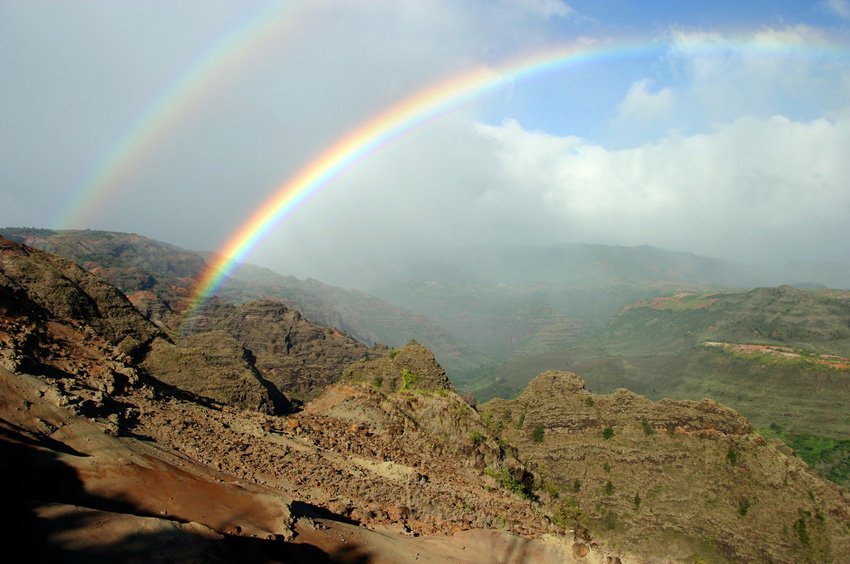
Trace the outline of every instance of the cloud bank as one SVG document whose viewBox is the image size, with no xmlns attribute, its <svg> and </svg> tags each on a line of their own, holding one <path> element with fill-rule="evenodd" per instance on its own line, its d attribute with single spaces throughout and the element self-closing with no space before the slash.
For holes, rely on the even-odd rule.
<svg viewBox="0 0 850 564">
<path fill-rule="evenodd" d="M 769 24 L 734 32 L 664 23 L 639 41 L 652 56 L 633 52 L 518 81 L 420 127 L 355 163 L 274 228 L 249 259 L 285 273 L 317 277 L 346 286 L 353 272 L 393 271 L 386 257 L 403 255 L 409 260 L 456 245 L 579 242 L 645 244 L 743 260 L 798 258 L 850 258 L 847 243 L 850 95 L 850 46 L 841 29 L 764 18 Z M 245 50 L 224 75 L 198 89 L 139 164 L 105 189 L 93 221 L 79 227 L 132 231 L 194 249 L 217 249 L 278 187 L 330 144 L 385 108 L 441 79 L 569 42 L 622 41 L 635 26 L 653 27 L 657 13 L 623 31 L 622 23 L 605 21 L 615 9 L 594 13 L 557 0 L 322 2 L 295 3 L 280 32 Z M 0 224 L 50 226 L 60 207 L 175 77 L 247 18 L 245 7 L 222 0 L 180 3 L 7 3 L 0 10 L 0 73 L 5 89 L 0 111 Z M 844 3 L 830 4 L 839 16 Z M 811 8 L 824 17 L 824 4 Z"/>
</svg>

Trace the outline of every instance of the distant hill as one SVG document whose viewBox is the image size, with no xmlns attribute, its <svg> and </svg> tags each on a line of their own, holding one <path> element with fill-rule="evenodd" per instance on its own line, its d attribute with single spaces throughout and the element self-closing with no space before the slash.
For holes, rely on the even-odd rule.
<svg viewBox="0 0 850 564">
<path fill-rule="evenodd" d="M 449 336 L 443 330 L 421 314 L 414 314 L 362 292 L 333 287 L 312 279 L 302 280 L 248 264 L 241 264 L 217 293 L 225 300 L 236 303 L 265 299 L 283 300 L 290 308 L 298 310 L 314 323 L 338 329 L 369 345 L 379 342 L 397 348 L 414 338 L 430 347 L 450 372 L 463 371 L 480 364 L 484 361 L 458 339 Z M 179 323 L 179 312 L 183 310 L 192 287 L 204 269 L 209 255 L 191 251 L 134 234 L 87 230 L 58 230 L 19 228 L 2 228 L 0 234 L 8 239 L 59 254 L 76 262 L 118 287 L 146 316 L 166 327 Z"/>
<path fill-rule="evenodd" d="M 646 350 L 649 346 L 658 351 L 710 341 L 752 342 L 800 347 L 820 352 L 850 354 L 850 291 L 822 289 L 798 289 L 788 285 L 774 288 L 757 288 L 747 292 L 694 294 L 682 293 L 671 296 L 642 301 L 624 308 L 608 325 L 605 338 L 607 346 L 623 353 L 631 349 Z"/>
<path fill-rule="evenodd" d="M 775 288 L 759 288 L 744 292 L 681 294 L 644 300 L 626 307 L 601 332 L 574 348 L 512 359 L 492 371 L 490 383 L 479 391 L 479 397 L 512 396 L 542 369 L 569 369 L 583 375 L 592 391 L 609 392 L 622 386 L 654 398 L 713 399 L 736 408 L 767 433 L 781 438 L 801 451 L 815 447 L 807 460 L 840 484 L 850 480 L 850 292 L 824 289 L 799 289 L 783 286 Z"/>
<path fill-rule="evenodd" d="M 487 362 L 487 358 L 467 345 L 463 338 L 450 335 L 427 316 L 411 312 L 358 290 L 349 290 L 325 284 L 315 279 L 302 280 L 292 276 L 283 276 L 271 270 L 249 264 L 241 264 L 216 293 L 224 299 L 236 303 L 259 299 L 283 299 L 316 323 L 341 330 L 368 344 L 380 343 L 392 347 L 400 347 L 412 339 L 421 342 L 433 351 L 451 374 L 462 373 Z"/>
<path fill-rule="evenodd" d="M 706 289 L 751 287 L 768 279 L 746 265 L 685 253 L 678 253 L 650 247 L 622 247 L 598 245 L 561 245 L 542 247 L 498 247 L 453 249 L 440 259 L 429 259 L 407 267 L 407 277 L 369 291 L 377 296 L 402 308 L 426 315 L 453 336 L 492 360 L 491 364 L 460 374 L 460 379 L 472 387 L 485 380 L 494 364 L 529 355 L 564 350 L 584 341 L 623 307 L 638 300 L 666 295 L 677 290 L 701 291 Z"/>
</svg>

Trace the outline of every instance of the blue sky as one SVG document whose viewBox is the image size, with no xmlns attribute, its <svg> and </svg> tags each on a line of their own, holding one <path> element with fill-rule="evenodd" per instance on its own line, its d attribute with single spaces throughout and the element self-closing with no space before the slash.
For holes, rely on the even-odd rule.
<svg viewBox="0 0 850 564">
<path fill-rule="evenodd" d="M 336 179 L 273 230 L 250 259 L 283 272 L 344 283 L 351 268 L 380 268 L 381 257 L 402 248 L 414 252 L 455 245 L 578 242 L 655 246 L 747 261 L 798 259 L 850 260 L 845 231 L 850 223 L 850 7 L 846 0 L 762 2 L 491 0 L 486 1 L 411 0 L 236 3 L 222 0 L 171 2 L 0 0 L 0 77 L 4 93 L 0 108 L 0 225 L 65 226 L 130 231 L 195 249 L 216 249 L 284 181 L 341 135 L 400 99 L 449 76 L 571 42 L 633 44 L 652 47 L 536 76 L 480 97 L 375 152 Z M 154 126 L 110 173 L 93 180 L 151 113 Z M 170 99 L 166 94 L 194 71 L 199 73 L 193 87 Z M 67 213 L 74 199 L 99 181 L 80 213 Z M 217 49 L 226 54 L 204 71 L 197 65 Z"/>
</svg>

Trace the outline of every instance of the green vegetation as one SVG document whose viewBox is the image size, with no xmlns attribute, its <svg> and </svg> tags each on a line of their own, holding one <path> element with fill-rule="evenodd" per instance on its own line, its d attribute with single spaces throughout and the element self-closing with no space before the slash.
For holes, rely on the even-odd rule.
<svg viewBox="0 0 850 564">
<path fill-rule="evenodd" d="M 612 438 L 614 435 L 614 431 L 612 427 L 608 425 L 602 432 L 602 437 L 607 440 L 608 439 Z"/>
<path fill-rule="evenodd" d="M 739 501 L 738 508 L 738 512 L 740 516 L 745 517 L 751 504 L 749 500 L 745 497 L 742 497 Z"/>
<path fill-rule="evenodd" d="M 527 486 L 520 481 L 509 468 L 502 463 L 494 463 L 487 466 L 484 470 L 485 474 L 495 479 L 499 486 L 504 489 L 531 500 L 534 497 Z"/>
<path fill-rule="evenodd" d="M 611 465 L 606 461 L 603 465 L 602 467 L 604 472 L 607 473 L 609 473 L 611 469 Z"/>
<path fill-rule="evenodd" d="M 588 407 L 593 407 L 594 405 L 594 401 L 593 397 L 589 396 L 585 399 L 585 405 Z"/>
<path fill-rule="evenodd" d="M 577 500 L 571 497 L 567 497 L 559 503 L 555 512 L 551 517 L 552 522 L 559 527 L 566 529 L 574 529 L 578 530 L 580 525 L 584 519 L 584 514 L 579 507 Z"/>
<path fill-rule="evenodd" d="M 636 493 L 633 499 L 633 505 L 635 510 L 638 510 L 641 504 L 642 499 L 641 498 L 639 494 L 640 493 Z"/>
<path fill-rule="evenodd" d="M 602 521 L 603 527 L 607 530 L 614 530 L 617 525 L 617 515 L 612 511 L 606 511 L 603 517 Z"/>
<path fill-rule="evenodd" d="M 643 430 L 644 434 L 648 436 L 655 434 L 655 430 L 645 417 L 641 419 L 641 423 Z"/>
<path fill-rule="evenodd" d="M 402 375 L 402 385 L 399 390 L 411 390 L 414 386 L 418 380 L 418 376 L 406 368 L 403 367 L 401 377 Z"/>
<path fill-rule="evenodd" d="M 470 433 L 469 437 L 471 442 L 473 446 L 477 447 L 483 442 L 485 438 L 483 434 L 477 430 L 475 430 Z"/>
<path fill-rule="evenodd" d="M 381 388 L 383 384 L 383 377 L 381 376 L 375 376 L 373 382 L 375 388 Z"/>
<path fill-rule="evenodd" d="M 605 495 L 612 495 L 615 489 L 615 488 L 611 481 L 609 480 L 608 480 L 605 485 L 603 489 Z"/>
<path fill-rule="evenodd" d="M 572 484 L 572 488 L 574 492 L 579 492 L 581 489 L 582 484 L 580 480 L 576 479 Z"/>
<path fill-rule="evenodd" d="M 805 461 L 808 465 L 833 482 L 844 485 L 850 484 L 850 440 L 834 439 L 803 432 L 789 431 L 775 424 L 766 429 L 757 429 L 758 432 L 767 438 L 779 439 L 793 449 L 795 454 Z"/>
<path fill-rule="evenodd" d="M 531 439 L 536 443 L 542 443 L 544 439 L 545 434 L 545 430 L 542 425 L 538 424 L 533 429 L 531 435 Z"/>
<path fill-rule="evenodd" d="M 810 544 L 810 541 L 806 523 L 806 518 L 809 512 L 800 509 L 800 514 L 799 518 L 795 522 L 793 526 L 794 529 L 797 533 L 799 540 L 802 545 L 807 546 Z"/>
<path fill-rule="evenodd" d="M 737 452 L 731 445 L 727 451 L 726 458 L 727 462 L 733 466 L 737 465 Z"/>
</svg>

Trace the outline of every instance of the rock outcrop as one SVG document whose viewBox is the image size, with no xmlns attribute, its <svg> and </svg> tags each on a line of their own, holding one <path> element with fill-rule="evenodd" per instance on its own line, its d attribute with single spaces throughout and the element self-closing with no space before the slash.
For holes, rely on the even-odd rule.
<svg viewBox="0 0 850 564">
<path fill-rule="evenodd" d="M 109 396 L 149 375 L 175 388 L 228 405 L 271 412 L 284 411 L 287 405 L 285 398 L 263 380 L 240 345 L 224 339 L 189 339 L 185 347 L 174 345 L 166 334 L 140 314 L 125 296 L 111 285 L 67 259 L 0 238 L 0 361 L 11 371 L 23 370 L 53 376 L 65 388 L 70 401 L 92 413 L 95 405 L 116 404 Z"/>
<path fill-rule="evenodd" d="M 383 349 L 372 349 L 338 330 L 313 324 L 300 313 L 277 301 L 266 300 L 236 305 L 228 304 L 218 300 L 211 300 L 183 323 L 182 332 L 195 338 L 208 332 L 223 332 L 235 339 L 248 350 L 259 373 L 286 396 L 303 400 L 314 397 L 326 386 L 341 379 L 346 366 L 359 359 L 379 357 Z"/>
<path fill-rule="evenodd" d="M 349 382 L 367 383 L 381 390 L 394 391 L 405 390 L 454 391 L 446 375 L 445 371 L 438 363 L 430 350 L 418 343 L 412 342 L 400 349 L 390 351 L 383 357 L 370 360 L 362 359 L 349 365 L 346 369 L 344 379 Z"/>
<path fill-rule="evenodd" d="M 646 560 L 662 557 L 674 560 L 797 561 L 831 561 L 850 551 L 850 495 L 838 486 L 822 480 L 799 459 L 788 454 L 784 446 L 755 435 L 746 419 L 735 411 L 707 399 L 700 402 L 668 400 L 653 401 L 623 389 L 604 396 L 587 392 L 581 378 L 574 373 L 549 371 L 540 375 L 514 400 L 495 399 L 482 406 L 482 412 L 502 441 L 517 446 L 519 459 L 531 467 L 544 484 L 540 495 L 552 520 L 575 529 L 581 537 L 587 531 L 631 549 Z"/>
<path fill-rule="evenodd" d="M 159 381 L 174 387 L 223 404 L 269 413 L 282 413 L 288 411 L 290 407 L 288 400 L 258 372 L 252 355 L 242 344 L 223 331 L 214 331 L 190 336 L 180 341 L 180 346 L 158 339 L 141 365 L 150 375 Z"/>
</svg>

